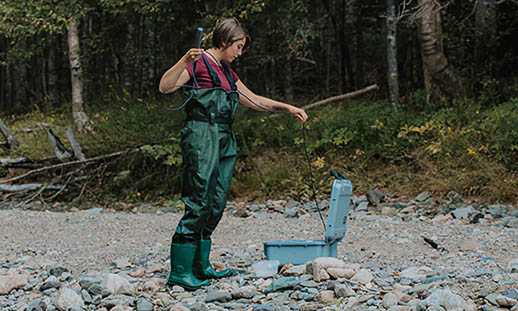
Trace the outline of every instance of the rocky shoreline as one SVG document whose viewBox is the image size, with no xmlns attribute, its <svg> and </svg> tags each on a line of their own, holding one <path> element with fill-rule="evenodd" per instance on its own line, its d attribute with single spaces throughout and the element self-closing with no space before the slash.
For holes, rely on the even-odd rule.
<svg viewBox="0 0 518 311">
<path fill-rule="evenodd" d="M 322 239 L 322 225 L 314 203 L 288 200 L 269 201 L 262 204 L 231 202 L 222 222 L 214 234 L 213 264 L 218 268 L 229 266 L 243 270 L 242 274 L 212 282 L 210 286 L 190 293 L 179 286 L 169 287 L 164 284 L 168 274 L 169 240 L 180 215 L 161 208 L 154 214 L 140 213 L 138 207 L 130 214 L 98 208 L 82 211 L 54 212 L 12 208 L 4 204 L 0 213 L 1 240 L 0 245 L 0 310 L 141 310 L 252 310 L 256 311 L 285 310 L 431 310 L 518 310 L 518 213 L 512 206 L 467 204 L 458 194 L 451 193 L 441 201 L 434 200 L 429 193 L 423 193 L 410 201 L 377 191 L 368 191 L 365 196 L 353 198 L 346 237 L 339 245 L 337 258 L 319 258 L 304 265 L 286 265 L 270 273 L 260 270 L 258 263 L 265 261 L 262 242 L 280 239 Z M 327 202 L 323 201 L 319 205 L 325 215 Z"/>
</svg>

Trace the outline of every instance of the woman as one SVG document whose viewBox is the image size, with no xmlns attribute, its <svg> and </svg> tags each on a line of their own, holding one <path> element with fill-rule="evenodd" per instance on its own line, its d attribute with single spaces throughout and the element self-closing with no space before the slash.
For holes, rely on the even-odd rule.
<svg viewBox="0 0 518 311">
<path fill-rule="evenodd" d="M 211 235 L 221 218 L 226 205 L 227 195 L 236 158 L 236 140 L 231 126 L 238 103 L 259 111 L 287 111 L 304 123 L 307 119 L 307 114 L 302 109 L 255 94 L 246 87 L 228 64 L 237 58 L 250 46 L 251 40 L 244 26 L 236 18 L 228 18 L 219 23 L 213 32 L 212 47 L 208 49 L 192 48 L 171 68 L 162 76 L 159 87 L 161 93 L 172 93 L 182 85 L 188 84 L 193 86 L 185 108 L 187 116 L 185 126 L 182 130 L 183 179 L 182 188 L 182 200 L 185 204 L 185 212 L 177 227 L 171 243 L 171 272 L 167 283 L 171 285 L 175 284 L 191 290 L 210 284 L 210 279 L 226 277 L 232 274 L 232 270 L 215 271 L 209 261 L 211 242 Z"/>
</svg>

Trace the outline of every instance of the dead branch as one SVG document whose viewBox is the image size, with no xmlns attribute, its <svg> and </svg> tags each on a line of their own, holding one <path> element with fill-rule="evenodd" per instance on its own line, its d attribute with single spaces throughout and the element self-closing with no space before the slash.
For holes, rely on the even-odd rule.
<svg viewBox="0 0 518 311">
<path fill-rule="evenodd" d="M 58 159 L 63 160 L 71 157 L 70 153 L 65 147 L 59 138 L 53 132 L 50 128 L 46 128 L 47 133 L 51 142 L 54 147 L 54 150 L 56 155 Z"/>
<path fill-rule="evenodd" d="M 66 129 L 66 133 L 70 143 L 73 150 L 74 155 L 77 159 L 82 161 L 86 160 L 86 159 L 79 144 L 76 140 L 74 136 L 73 131 L 71 126 L 67 126 Z"/>
<path fill-rule="evenodd" d="M 302 109 L 306 110 L 314 108 L 333 102 L 340 101 L 358 96 L 371 91 L 376 90 L 379 88 L 377 84 L 374 84 L 359 90 L 352 92 L 344 94 L 331 97 L 302 107 Z"/>
<path fill-rule="evenodd" d="M 329 103 L 351 98 L 356 97 L 363 94 L 371 91 L 376 90 L 379 88 L 377 84 L 374 84 L 359 90 L 352 92 L 340 95 L 335 96 L 322 100 L 313 103 L 302 107 L 300 108 L 306 110 L 318 107 Z M 283 114 L 273 114 L 268 117 L 271 118 L 275 118 L 280 116 Z"/>
</svg>

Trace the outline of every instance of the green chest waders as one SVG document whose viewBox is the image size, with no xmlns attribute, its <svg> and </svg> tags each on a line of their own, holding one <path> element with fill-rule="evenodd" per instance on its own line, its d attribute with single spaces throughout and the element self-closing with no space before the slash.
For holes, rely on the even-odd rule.
<svg viewBox="0 0 518 311">
<path fill-rule="evenodd" d="M 225 277 L 233 273 L 229 270 L 216 272 L 209 263 L 210 245 L 210 236 L 221 219 L 226 203 L 228 191 L 237 154 L 235 136 L 232 130 L 232 123 L 239 99 L 235 82 L 231 77 L 228 68 L 224 66 L 224 72 L 231 86 L 230 92 L 221 87 L 221 81 L 203 54 L 202 56 L 215 86 L 210 89 L 192 89 L 186 109 L 187 116 L 185 127 L 181 130 L 182 139 L 181 143 L 183 160 L 182 200 L 185 204 L 185 212 L 176 229 L 171 246 L 171 273 L 167 284 L 176 284 L 192 290 L 208 284 L 204 279 Z"/>
</svg>

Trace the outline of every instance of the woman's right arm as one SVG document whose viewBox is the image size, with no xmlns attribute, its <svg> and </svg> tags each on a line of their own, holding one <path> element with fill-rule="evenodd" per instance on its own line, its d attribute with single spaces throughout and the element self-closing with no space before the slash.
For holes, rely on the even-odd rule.
<svg viewBox="0 0 518 311">
<path fill-rule="evenodd" d="M 200 57 L 203 51 L 203 49 L 192 48 L 172 67 L 168 70 L 164 74 L 161 79 L 159 85 L 159 91 L 164 94 L 171 93 L 175 91 L 182 85 L 188 82 L 190 78 L 188 71 L 186 70 L 187 66 Z"/>
</svg>

